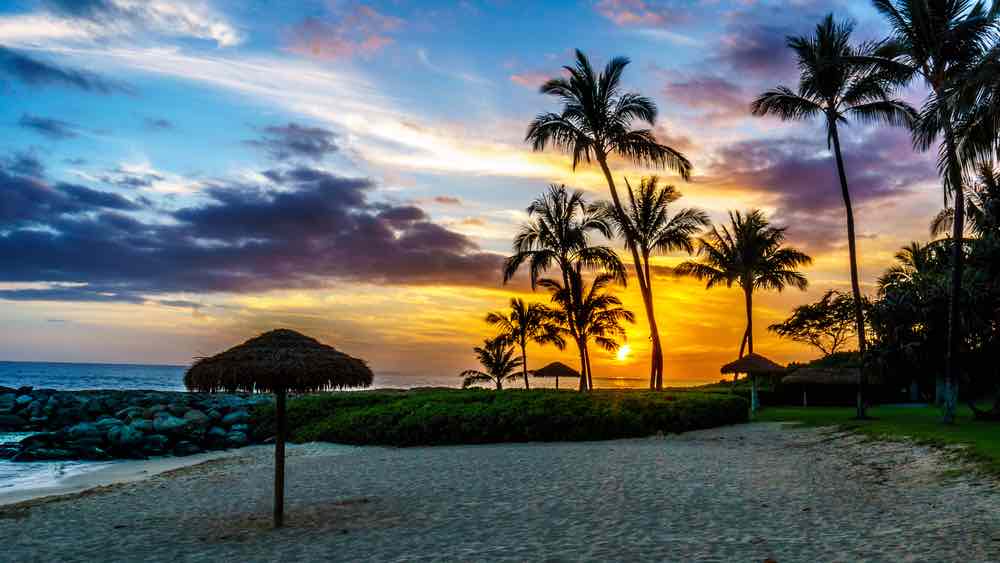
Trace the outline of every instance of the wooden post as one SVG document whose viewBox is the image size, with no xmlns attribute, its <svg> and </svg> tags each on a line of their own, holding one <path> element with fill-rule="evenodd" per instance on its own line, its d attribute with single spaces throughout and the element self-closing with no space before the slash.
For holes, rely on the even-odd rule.
<svg viewBox="0 0 1000 563">
<path fill-rule="evenodd" d="M 284 482 L 286 420 L 285 405 L 286 393 L 285 389 L 278 389 L 276 393 L 276 438 L 275 445 L 274 510 L 273 516 L 275 529 L 283 526 Z"/>
<path fill-rule="evenodd" d="M 803 395 L 802 393 L 803 401 L 803 407 L 807 407 L 808 406 L 807 395 L 807 391 L 805 387 L 803 387 Z"/>
</svg>

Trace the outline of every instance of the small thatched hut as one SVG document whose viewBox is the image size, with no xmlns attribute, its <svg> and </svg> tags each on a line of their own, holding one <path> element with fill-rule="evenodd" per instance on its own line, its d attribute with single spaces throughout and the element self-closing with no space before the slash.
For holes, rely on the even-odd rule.
<svg viewBox="0 0 1000 563">
<path fill-rule="evenodd" d="M 861 371 L 859 367 L 824 367 L 816 366 L 799 368 L 782 378 L 781 383 L 785 385 L 793 385 L 802 387 L 802 398 L 803 406 L 808 406 L 808 390 L 819 387 L 829 389 L 835 387 L 855 389 L 859 382 Z M 872 385 L 881 385 L 884 381 L 876 375 L 869 375 L 868 383 Z M 825 394 L 830 395 L 836 394 L 826 390 Z"/>
<path fill-rule="evenodd" d="M 285 405 L 287 392 L 301 393 L 323 390 L 370 386 L 374 376 L 364 361 L 354 358 L 316 340 L 291 330 L 277 329 L 260 335 L 244 343 L 214 356 L 197 360 L 187 371 L 184 378 L 185 386 L 190 390 L 205 392 L 238 392 L 274 393 L 276 408 L 274 522 L 275 527 L 283 526 L 284 458 L 286 431 Z"/>
<path fill-rule="evenodd" d="M 533 376 L 543 378 L 555 378 L 556 389 L 559 388 L 559 377 L 579 379 L 581 374 L 569 366 L 560 362 L 555 361 L 539 369 L 530 372 Z"/>
<path fill-rule="evenodd" d="M 780 373 L 784 371 L 784 367 L 767 358 L 755 353 L 751 353 L 725 365 L 720 370 L 722 374 L 730 374 L 747 373 L 751 380 L 751 413 L 756 413 L 759 408 L 759 402 L 757 390 L 757 376 L 771 374 Z"/>
</svg>

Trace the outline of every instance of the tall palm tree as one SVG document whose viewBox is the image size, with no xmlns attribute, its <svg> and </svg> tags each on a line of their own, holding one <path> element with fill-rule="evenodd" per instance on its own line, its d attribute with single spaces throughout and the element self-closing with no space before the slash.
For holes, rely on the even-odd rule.
<svg viewBox="0 0 1000 563">
<path fill-rule="evenodd" d="M 755 289 L 783 291 L 787 285 L 803 290 L 807 289 L 808 281 L 797 268 L 810 264 L 813 259 L 797 249 L 784 247 L 785 228 L 772 227 L 761 211 L 752 210 L 745 213 L 729 212 L 730 226 L 711 227 L 706 235 L 698 238 L 698 254 L 701 258 L 700 262 L 688 261 L 680 264 L 675 270 L 679 275 L 689 275 L 706 282 L 706 290 L 723 284 L 731 288 L 735 283 L 742 288 L 745 297 L 746 317 L 746 342 L 749 353 L 753 353 L 752 297 Z"/>
<path fill-rule="evenodd" d="M 635 323 L 634 313 L 623 308 L 620 299 L 606 290 L 609 285 L 616 281 L 614 275 L 602 273 L 596 276 L 588 289 L 583 280 L 570 285 L 569 289 L 556 280 L 548 279 L 539 280 L 539 284 L 548 289 L 552 295 L 552 301 L 558 305 L 557 317 L 564 331 L 577 334 L 585 363 L 589 389 L 593 389 L 592 367 L 589 352 L 589 344 L 591 340 L 607 352 L 616 352 L 620 346 L 619 340 L 625 338 L 626 334 L 622 322 Z"/>
<path fill-rule="evenodd" d="M 561 335 L 558 327 L 554 321 L 554 313 L 551 309 L 540 303 L 526 304 L 521 298 L 511 298 L 510 303 L 510 313 L 490 312 L 486 317 L 486 322 L 498 328 L 499 335 L 519 348 L 521 355 L 521 365 L 525 389 L 530 389 L 527 366 L 526 346 L 530 341 L 542 345 L 551 343 L 561 350 L 565 348 L 565 341 Z"/>
<path fill-rule="evenodd" d="M 691 163 L 680 151 L 658 142 L 650 129 L 655 123 L 658 109 L 652 100 L 636 93 L 622 92 L 621 77 L 630 60 L 624 57 L 615 57 L 609 61 L 602 72 L 596 73 L 585 54 L 577 49 L 575 65 L 564 67 L 569 77 L 551 79 L 541 86 L 540 93 L 557 97 L 562 104 L 561 113 L 540 113 L 530 124 L 525 140 L 531 143 L 534 151 L 541 151 L 550 145 L 572 154 L 574 171 L 581 162 L 597 161 L 606 179 L 615 211 L 624 216 L 624 209 L 608 164 L 609 157 L 616 155 L 633 163 L 670 169 L 679 173 L 686 181 L 690 177 Z M 637 280 L 644 303 L 652 340 L 652 370 L 662 379 L 662 354 L 658 330 L 652 308 L 652 299 L 637 249 L 629 242 Z M 633 128 L 635 122 L 647 124 L 650 128 Z M 626 231 L 626 241 L 634 240 L 634 234 Z"/>
<path fill-rule="evenodd" d="M 666 253 L 674 251 L 694 252 L 694 235 L 711 223 L 706 212 L 695 208 L 684 208 L 671 215 L 669 207 L 683 196 L 672 184 L 660 187 L 658 176 L 641 179 L 638 189 L 634 190 L 626 178 L 629 201 L 623 215 L 614 212 L 614 208 L 605 204 L 606 213 L 616 226 L 618 235 L 631 244 L 625 233 L 634 233 L 631 241 L 640 257 L 648 293 L 652 296 L 652 282 L 650 258 L 654 253 Z M 663 390 L 662 370 L 655 370 L 655 362 L 651 362 L 650 389 Z M 651 317 L 655 317 L 651 299 L 649 311 Z"/>
<path fill-rule="evenodd" d="M 957 104 L 962 99 L 949 94 L 973 73 L 992 43 L 995 32 L 996 11 L 987 9 L 983 2 L 968 0 L 873 0 L 873 5 L 889 23 L 893 40 L 901 53 L 894 61 L 912 77 L 922 79 L 930 91 L 914 130 L 914 143 L 921 151 L 930 148 L 941 138 L 939 166 L 944 182 L 946 203 L 949 195 L 953 198 L 954 217 L 952 235 L 954 241 L 961 240 L 964 232 L 966 207 L 963 185 L 963 162 L 959 156 L 955 126 L 968 109 Z M 959 299 L 961 295 L 964 260 L 963 244 L 952 244 L 952 265 L 948 320 L 948 340 L 946 345 L 943 421 L 951 424 L 955 419 L 960 371 L 959 346 L 962 336 Z"/>
<path fill-rule="evenodd" d="M 752 102 L 751 111 L 756 116 L 775 115 L 784 120 L 808 120 L 821 116 L 825 122 L 828 147 L 832 145 L 846 213 L 850 271 L 854 307 L 855 327 L 861 359 L 866 353 L 865 326 L 859 278 L 854 216 L 839 136 L 838 123 L 846 123 L 852 118 L 864 122 L 909 126 L 916 118 L 916 111 L 903 101 L 891 97 L 903 77 L 896 66 L 878 64 L 883 57 L 892 58 L 891 47 L 883 43 L 863 43 L 856 46 L 851 43 L 853 22 L 836 22 L 830 13 L 817 25 L 813 36 L 788 37 L 787 44 L 796 54 L 800 71 L 798 91 L 782 86 L 766 92 Z M 857 417 L 866 417 L 863 395 L 865 383 L 865 370 L 860 370 L 857 400 Z"/>
<path fill-rule="evenodd" d="M 904 247 L 895 254 L 896 263 L 889 267 L 883 275 L 878 280 L 879 293 L 884 294 L 886 289 L 890 286 L 912 281 L 918 277 L 927 275 L 933 271 L 935 258 L 932 246 L 914 241 Z"/>
<path fill-rule="evenodd" d="M 975 184 L 969 188 L 966 203 L 966 213 L 967 221 L 966 230 L 975 236 L 981 237 L 991 234 L 1000 234 L 1000 173 L 996 172 L 991 164 L 984 163 L 977 167 Z M 945 208 L 931 221 L 931 236 L 940 236 L 952 230 L 954 223 L 954 208 Z"/>
<path fill-rule="evenodd" d="M 527 263 L 532 289 L 536 287 L 542 274 L 553 268 L 557 268 L 561 275 L 564 287 L 572 288 L 568 297 L 574 299 L 582 293 L 573 285 L 581 283 L 583 270 L 597 270 L 609 273 L 616 280 L 623 284 L 627 282 L 625 268 L 615 251 L 609 247 L 590 244 L 590 234 L 596 233 L 608 238 L 612 237 L 612 228 L 600 210 L 586 204 L 580 191 L 569 192 L 565 186 L 551 185 L 548 191 L 534 201 L 527 209 L 529 221 L 523 225 L 514 240 L 514 254 L 505 260 L 503 276 L 504 283 L 508 282 L 523 265 Z M 580 335 L 571 331 L 571 335 L 578 345 L 581 362 L 581 376 L 580 389 L 585 390 L 587 386 L 586 360 L 583 349 L 580 345 Z M 570 319 L 570 330 L 575 331 L 576 323 Z M 568 308 L 568 314 L 572 316 L 576 306 Z"/>
<path fill-rule="evenodd" d="M 478 383 L 495 383 L 497 391 L 502 390 L 504 380 L 511 380 L 519 377 L 515 370 L 522 365 L 522 360 L 515 356 L 515 351 L 506 338 L 498 337 L 490 339 L 485 339 L 483 345 L 474 347 L 474 352 L 485 371 L 475 370 L 465 370 L 459 375 L 463 377 L 463 389 Z"/>
</svg>

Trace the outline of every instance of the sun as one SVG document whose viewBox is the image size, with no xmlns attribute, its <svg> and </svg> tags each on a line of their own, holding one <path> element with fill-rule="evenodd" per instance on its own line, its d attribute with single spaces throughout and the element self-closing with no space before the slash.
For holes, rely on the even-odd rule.
<svg viewBox="0 0 1000 563">
<path fill-rule="evenodd" d="M 627 360 L 631 350 L 629 344 L 624 344 L 618 349 L 617 354 L 617 361 L 623 362 Z"/>
</svg>

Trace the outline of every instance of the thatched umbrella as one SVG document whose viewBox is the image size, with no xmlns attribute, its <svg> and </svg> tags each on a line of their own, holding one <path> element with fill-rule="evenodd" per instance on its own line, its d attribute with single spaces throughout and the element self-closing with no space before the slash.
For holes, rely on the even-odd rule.
<svg viewBox="0 0 1000 563">
<path fill-rule="evenodd" d="M 536 377 L 545 378 L 555 378 L 556 388 L 559 389 L 559 377 L 566 377 L 579 379 L 580 373 L 567 365 L 557 361 L 555 361 L 539 369 L 533 370 L 530 373 Z"/>
<path fill-rule="evenodd" d="M 756 375 L 763 375 L 783 372 L 786 368 L 756 353 L 751 353 L 723 366 L 720 371 L 724 374 L 739 373 L 747 373 L 751 379 L 751 413 L 756 413 L 759 407 L 759 402 L 757 392 L 757 386 Z"/>
<path fill-rule="evenodd" d="M 366 387 L 372 384 L 373 374 L 365 362 L 292 330 L 278 329 L 260 335 L 244 343 L 214 356 L 197 360 L 186 372 L 183 382 L 189 390 L 205 392 L 245 392 L 274 393 L 276 398 L 275 486 L 274 499 L 274 527 L 283 526 L 284 466 L 286 429 L 285 403 L 287 391 L 299 393 L 351 387 Z"/>
<path fill-rule="evenodd" d="M 796 385 L 802 385 L 803 406 L 808 406 L 807 388 L 812 385 L 839 386 L 856 386 L 860 376 L 861 369 L 857 367 L 816 367 L 804 367 L 796 369 L 781 379 L 783 384 Z M 881 378 L 873 374 L 865 380 L 869 383 L 877 385 L 883 382 Z"/>
</svg>

